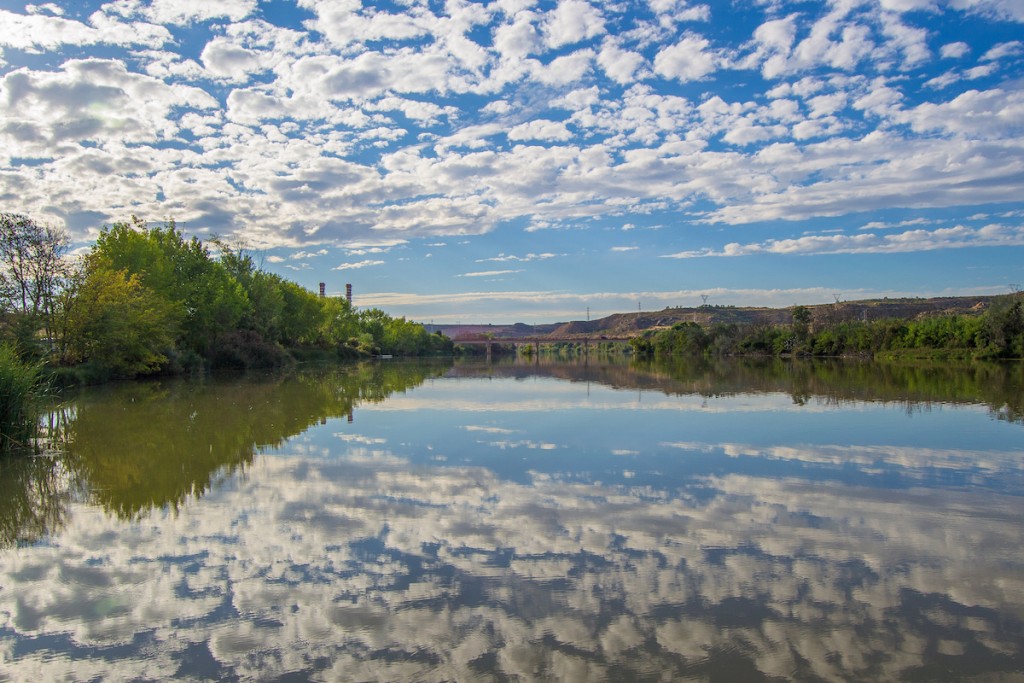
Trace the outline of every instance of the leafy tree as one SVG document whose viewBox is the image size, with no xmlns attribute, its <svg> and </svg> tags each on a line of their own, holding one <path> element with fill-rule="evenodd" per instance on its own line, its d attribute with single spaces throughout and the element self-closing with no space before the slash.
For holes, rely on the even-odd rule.
<svg viewBox="0 0 1024 683">
<path fill-rule="evenodd" d="M 287 344 L 309 344 L 314 343 L 318 340 L 321 327 L 323 310 L 321 300 L 316 294 L 292 282 L 280 280 L 280 289 L 283 300 L 283 307 L 281 319 L 281 341 Z"/>
<path fill-rule="evenodd" d="M 133 216 L 131 223 L 117 223 L 102 232 L 93 249 L 116 271 L 121 270 L 139 277 L 142 284 L 154 294 L 169 302 L 179 310 L 181 318 L 180 343 L 186 348 L 201 354 L 209 353 L 219 335 L 234 330 L 249 308 L 245 290 L 222 264 L 212 259 L 206 247 L 195 237 L 187 240 L 171 220 L 162 227 L 147 228 L 145 222 Z"/>
<path fill-rule="evenodd" d="M 93 253 L 84 263 L 68 287 L 62 309 L 60 332 L 62 359 L 66 364 L 90 362 L 114 376 L 130 377 L 153 372 L 164 364 L 177 336 L 182 309 L 144 286 L 138 274 L 130 274 L 124 269 L 116 269 L 98 253 Z"/>
<path fill-rule="evenodd" d="M 988 339 L 990 343 L 988 355 L 1007 358 L 1024 358 L 1024 294 L 1016 293 L 997 300 L 986 314 L 985 329 L 983 333 Z"/>
<path fill-rule="evenodd" d="M 794 341 L 794 350 L 796 350 L 795 346 L 806 339 L 810 332 L 810 325 L 812 318 L 812 311 L 806 306 L 799 305 L 794 307 L 791 312 L 792 318 L 792 330 L 796 338 Z"/>
<path fill-rule="evenodd" d="M 805 306 L 800 305 L 794 307 L 791 312 L 794 325 L 800 325 L 806 327 L 810 323 L 812 316 L 810 309 Z"/>
<path fill-rule="evenodd" d="M 650 337 L 646 335 L 630 338 L 630 344 L 635 354 L 639 357 L 648 357 L 653 356 L 655 348 L 654 343 Z"/>
<path fill-rule="evenodd" d="M 214 240 L 220 252 L 220 262 L 227 271 L 242 288 L 248 298 L 248 307 L 239 322 L 241 328 L 254 331 L 267 340 L 276 342 L 281 340 L 285 302 L 283 290 L 283 279 L 276 275 L 264 271 L 257 267 L 251 254 L 243 247 L 232 246 L 219 238 Z"/>
<path fill-rule="evenodd" d="M 343 344 L 353 337 L 357 337 L 361 331 L 358 318 L 348 301 L 344 299 L 331 297 L 323 300 L 320 338 L 323 343 L 332 345 Z"/>
<path fill-rule="evenodd" d="M 361 310 L 358 315 L 359 324 L 361 329 L 372 337 L 374 345 L 379 347 L 383 347 L 385 331 L 385 327 L 390 319 L 388 315 L 379 309 L 373 308 Z"/>
<path fill-rule="evenodd" d="M 55 227 L 40 223 L 22 214 L 0 213 L 0 301 L 5 309 L 19 314 L 18 336 L 23 343 L 32 337 L 41 324 L 47 339 L 51 339 L 55 312 L 55 300 L 67 274 L 66 255 L 69 242 L 66 234 Z"/>
</svg>

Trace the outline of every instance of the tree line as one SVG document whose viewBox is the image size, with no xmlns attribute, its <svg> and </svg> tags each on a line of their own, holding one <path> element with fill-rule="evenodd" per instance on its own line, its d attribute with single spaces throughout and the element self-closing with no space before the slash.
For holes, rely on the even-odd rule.
<svg viewBox="0 0 1024 683">
<path fill-rule="evenodd" d="M 634 351 L 641 356 L 666 357 L 683 355 L 700 356 L 756 355 L 845 356 L 949 356 L 992 360 L 1024 358 L 1024 293 L 1018 292 L 995 299 L 985 311 L 976 315 L 935 315 L 912 320 L 895 318 L 871 321 L 843 320 L 827 308 L 817 321 L 807 306 L 793 306 L 791 323 L 787 325 L 731 324 L 719 323 L 706 327 L 690 322 L 677 324 L 670 328 L 647 333 L 631 341 Z"/>
<path fill-rule="evenodd" d="M 408 355 L 451 354 L 452 341 L 404 318 L 394 318 L 377 309 L 354 309 L 345 298 L 321 296 L 260 267 L 251 252 L 215 238 L 208 243 L 184 235 L 171 219 L 153 228 L 137 217 L 105 227 L 86 254 L 70 259 L 68 239 L 62 231 L 21 214 L 1 213 L 0 228 L 0 340 L 17 348 L 22 357 L 56 368 L 73 368 L 87 379 L 126 378 L 158 373 L 175 373 L 200 368 L 246 368 L 279 366 L 298 356 L 323 354 L 350 359 L 377 354 Z"/>
</svg>

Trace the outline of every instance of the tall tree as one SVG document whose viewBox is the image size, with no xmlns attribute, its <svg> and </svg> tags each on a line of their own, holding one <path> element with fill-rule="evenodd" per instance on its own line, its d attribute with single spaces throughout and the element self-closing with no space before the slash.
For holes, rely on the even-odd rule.
<svg viewBox="0 0 1024 683">
<path fill-rule="evenodd" d="M 66 289 L 58 327 L 61 347 L 61 360 L 66 363 L 90 362 L 116 376 L 130 377 L 156 371 L 167 361 L 167 352 L 172 349 L 178 332 L 181 309 L 144 286 L 138 274 L 130 274 L 124 269 L 115 270 L 107 259 L 94 252 L 83 262 Z"/>
<path fill-rule="evenodd" d="M 11 213 L 0 213 L 0 302 L 6 310 L 19 313 L 21 317 L 20 329 L 30 336 L 35 334 L 41 324 L 47 339 L 52 337 L 56 297 L 68 273 L 66 258 L 69 242 L 66 233 L 56 227 L 38 222 L 24 215 Z"/>
<path fill-rule="evenodd" d="M 181 315 L 181 345 L 201 354 L 208 353 L 219 335 L 233 331 L 248 309 L 247 293 L 223 265 L 212 258 L 203 243 L 196 238 L 186 239 L 171 220 L 162 227 L 148 228 L 145 222 L 133 216 L 131 223 L 117 223 L 102 232 L 93 250 L 109 262 L 111 268 L 116 271 L 123 270 L 130 275 L 137 275 L 145 287 L 178 307 Z"/>
</svg>

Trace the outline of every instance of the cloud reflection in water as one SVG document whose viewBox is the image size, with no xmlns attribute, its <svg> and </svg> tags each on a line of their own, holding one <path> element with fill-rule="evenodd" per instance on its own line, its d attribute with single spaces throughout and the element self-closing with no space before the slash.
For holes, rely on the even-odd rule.
<svg viewBox="0 0 1024 683">
<path fill-rule="evenodd" d="M 149 511 L 124 521 L 83 503 L 72 504 L 60 535 L 0 557 L 0 658 L 17 679 L 137 679 L 227 677 L 274 679 L 289 674 L 319 680 L 551 680 L 760 678 L 843 680 L 953 679 L 1024 671 L 1024 563 L 1019 554 L 1023 533 L 1020 496 L 979 486 L 913 486 L 917 470 L 966 467 L 978 459 L 989 477 L 1019 474 L 1021 452 L 856 446 L 844 464 L 840 446 L 737 447 L 735 441 L 680 443 L 652 433 L 626 453 L 600 441 L 610 458 L 637 475 L 614 478 L 579 471 L 568 441 L 556 450 L 539 451 L 522 479 L 505 477 L 490 467 L 463 462 L 488 455 L 470 452 L 450 466 L 435 465 L 427 446 L 452 454 L 462 447 L 515 454 L 490 440 L 549 443 L 523 421 L 484 425 L 474 415 L 450 411 L 445 422 L 423 440 L 394 421 L 385 404 L 338 439 L 340 421 L 333 421 L 254 459 L 249 468 L 187 505 Z M 787 459 L 808 467 L 908 470 L 910 485 L 866 485 L 866 479 L 766 474 L 739 467 L 736 454 L 751 459 Z M 684 477 L 655 476 L 666 459 L 645 456 L 660 442 L 676 457 L 708 461 L 706 471 Z M 500 395 L 514 387 L 476 382 L 463 389 Z M 457 432 L 467 440 L 442 445 L 436 434 Z"/>
</svg>

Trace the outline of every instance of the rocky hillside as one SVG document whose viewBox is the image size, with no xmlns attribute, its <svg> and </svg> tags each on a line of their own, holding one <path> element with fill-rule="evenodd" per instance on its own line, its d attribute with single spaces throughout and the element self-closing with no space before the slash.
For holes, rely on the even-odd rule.
<svg viewBox="0 0 1024 683">
<path fill-rule="evenodd" d="M 491 336 L 497 338 L 548 337 L 554 339 L 567 339 L 600 336 L 634 336 L 646 330 L 665 328 L 681 322 L 696 322 L 704 326 L 717 323 L 756 324 L 788 324 L 792 319 L 792 307 L 774 308 L 719 306 L 702 306 L 694 308 L 667 308 L 659 311 L 615 314 L 593 321 L 576 321 L 546 325 L 445 325 L 433 327 L 455 340 Z M 993 296 L 891 299 L 864 300 L 806 306 L 812 313 L 812 324 L 823 324 L 851 320 L 874 320 L 890 318 L 914 319 L 923 316 L 941 314 L 969 314 L 980 313 L 989 305 Z"/>
</svg>

